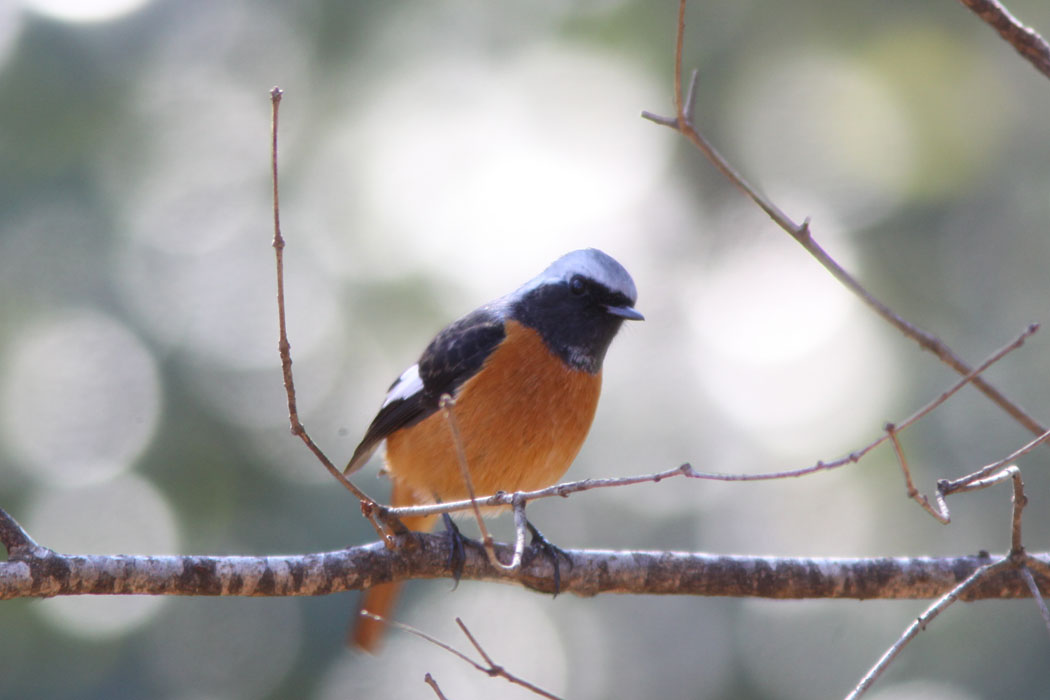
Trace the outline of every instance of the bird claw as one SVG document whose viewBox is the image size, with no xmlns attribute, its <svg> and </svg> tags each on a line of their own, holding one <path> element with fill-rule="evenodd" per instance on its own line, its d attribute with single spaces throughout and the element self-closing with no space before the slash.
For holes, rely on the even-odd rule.
<svg viewBox="0 0 1050 700">
<path fill-rule="evenodd" d="M 560 559 L 564 559 L 572 568 L 572 560 L 566 552 L 552 543 L 530 522 L 526 519 L 526 525 L 531 535 L 530 550 L 538 550 L 536 552 L 530 551 L 527 556 L 531 559 L 538 552 L 551 561 L 554 571 L 553 579 L 554 585 L 553 597 L 557 596 L 561 590 Z"/>
<path fill-rule="evenodd" d="M 445 513 L 442 517 L 450 543 L 450 551 L 447 564 L 452 574 L 454 583 L 452 590 L 457 588 L 461 579 L 465 563 L 465 544 L 470 540 L 463 536 L 459 529 L 455 524 L 449 514 Z"/>
</svg>

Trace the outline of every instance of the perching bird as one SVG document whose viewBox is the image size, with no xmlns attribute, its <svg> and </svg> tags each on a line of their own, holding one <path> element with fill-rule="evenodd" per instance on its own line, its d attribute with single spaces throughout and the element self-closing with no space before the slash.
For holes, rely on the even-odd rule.
<svg viewBox="0 0 1050 700">
<path fill-rule="evenodd" d="M 382 405 L 345 470 L 348 475 L 364 465 L 382 441 L 386 441 L 386 470 L 393 483 L 393 507 L 469 499 L 450 425 L 439 406 L 442 395 L 454 397 L 453 409 L 475 495 L 540 489 L 554 484 L 567 470 L 581 448 L 594 417 L 600 391 L 602 363 L 609 346 L 624 320 L 643 320 L 643 316 L 633 308 L 638 295 L 632 278 L 616 260 L 595 248 L 570 252 L 512 293 L 484 305 L 456 321 L 437 334 L 417 361 L 392 384 Z M 401 584 L 388 582 L 365 591 L 361 608 L 386 618 Z M 385 625 L 359 616 L 352 640 L 359 648 L 375 651 Z M 436 516 L 402 518 L 408 529 L 430 531 Z"/>
</svg>

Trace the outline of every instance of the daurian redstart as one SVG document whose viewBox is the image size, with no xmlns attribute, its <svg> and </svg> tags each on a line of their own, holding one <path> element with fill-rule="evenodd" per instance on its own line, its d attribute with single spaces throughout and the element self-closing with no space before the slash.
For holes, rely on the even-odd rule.
<svg viewBox="0 0 1050 700">
<path fill-rule="evenodd" d="M 441 396 L 450 394 L 475 495 L 540 489 L 552 485 L 566 472 L 582 445 L 592 422 L 600 393 L 602 363 L 608 347 L 624 321 L 644 319 L 634 306 L 638 295 L 632 278 L 616 260 L 595 248 L 569 252 L 512 293 L 484 305 L 446 327 L 432 340 L 419 359 L 395 381 L 345 470 L 349 474 L 365 464 L 382 441 L 386 442 L 386 470 L 393 483 L 392 506 L 403 506 L 469 498 L 450 424 L 440 409 Z M 365 591 L 361 608 L 387 617 L 401 584 L 388 582 Z M 374 652 L 385 626 L 371 619 L 360 617 L 352 639 L 360 647 Z M 402 519 L 409 529 L 428 531 L 436 516 Z"/>
</svg>

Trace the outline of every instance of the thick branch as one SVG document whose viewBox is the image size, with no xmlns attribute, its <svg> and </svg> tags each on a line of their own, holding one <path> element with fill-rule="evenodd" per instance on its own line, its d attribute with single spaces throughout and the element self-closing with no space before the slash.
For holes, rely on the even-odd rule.
<svg viewBox="0 0 1050 700">
<path fill-rule="evenodd" d="M 0 562 L 0 599 L 92 594 L 120 594 L 218 596 L 296 596 L 323 595 L 368 587 L 391 580 L 448 577 L 449 547 L 447 537 L 436 535 L 411 535 L 422 546 L 390 550 L 380 543 L 321 553 L 278 556 L 199 556 L 63 555 L 41 548 L 40 553 Z M 562 566 L 560 591 L 585 596 L 607 593 L 761 597 L 780 599 L 827 598 L 870 599 L 927 599 L 941 596 L 993 559 L 986 556 L 895 558 L 803 558 L 735 556 L 680 552 L 566 550 L 572 567 Z M 545 592 L 553 591 L 553 568 L 545 556 L 529 556 L 518 575 L 493 566 L 479 546 L 468 547 L 462 578 L 517 584 Z M 968 599 L 1031 597 L 1027 583 L 1012 567 L 984 579 L 970 590 Z M 1050 553 L 1041 553 L 1028 559 L 1042 594 L 1050 595 Z M 498 543 L 496 550 L 502 560 L 510 560 L 513 549 Z"/>
</svg>

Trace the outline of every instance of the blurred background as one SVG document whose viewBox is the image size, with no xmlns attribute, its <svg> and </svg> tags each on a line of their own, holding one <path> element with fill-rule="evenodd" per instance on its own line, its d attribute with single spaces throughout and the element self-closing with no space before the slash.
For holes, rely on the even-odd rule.
<svg viewBox="0 0 1050 700">
<path fill-rule="evenodd" d="M 624 329 L 607 356 L 604 396 L 590 438 L 567 478 L 636 475 L 690 462 L 701 471 L 756 472 L 802 467 L 858 449 L 951 385 L 957 377 L 873 315 L 721 178 L 677 134 L 638 118 L 643 109 L 669 114 L 676 2 L 633 0 L 516 3 L 181 0 L 0 0 L 0 502 L 42 543 L 63 552 L 265 554 L 325 551 L 375 539 L 351 498 L 289 434 L 276 347 L 269 162 L 269 87 L 282 86 L 281 156 L 289 322 L 300 408 L 310 433 L 338 465 L 348 458 L 388 387 L 442 325 L 529 278 L 566 250 L 595 245 L 616 257 L 634 274 L 647 322 Z M 1050 322 L 1050 83 L 958 3 L 766 3 L 720 0 L 689 7 L 685 65 L 701 70 L 696 120 L 729 159 L 797 221 L 811 215 L 816 238 L 883 301 L 975 363 L 1037 321 Z M 499 663 L 541 686 L 569 698 L 841 698 L 928 602 L 781 602 L 669 597 L 550 598 L 511 587 L 435 581 L 411 583 L 397 617 L 466 650 L 453 619 L 460 615 Z M 64 599 L 0 604 L 0 696 L 14 698 L 430 698 L 429 671 L 450 698 L 532 697 L 415 638 L 394 632 L 380 657 L 361 656 L 342 646 L 356 594 L 310 599 Z M 908 500 L 893 456 L 885 447 L 851 468 L 780 483 L 732 484 L 674 481 L 533 504 L 529 516 L 562 547 L 673 549 L 769 555 L 950 555 L 1006 550 L 1010 512 L 1008 487 L 953 499 L 951 526 L 941 526 Z M 920 635 L 878 684 L 872 698 L 1027 698 L 1045 693 L 1048 638 L 1032 601 L 961 603 Z M 922 490 L 1007 455 L 1032 437 L 971 388 L 902 436 Z M 1050 421 L 1050 342 L 1044 330 L 987 377 L 1042 421 Z M 1049 456 L 1045 447 L 1020 462 L 1029 492 L 1024 541 L 1033 552 L 1050 547 Z M 1050 6 L 1043 0 L 1011 0 L 1011 11 L 1050 37 Z M 356 481 L 378 497 L 387 493 L 374 462 Z"/>
</svg>

